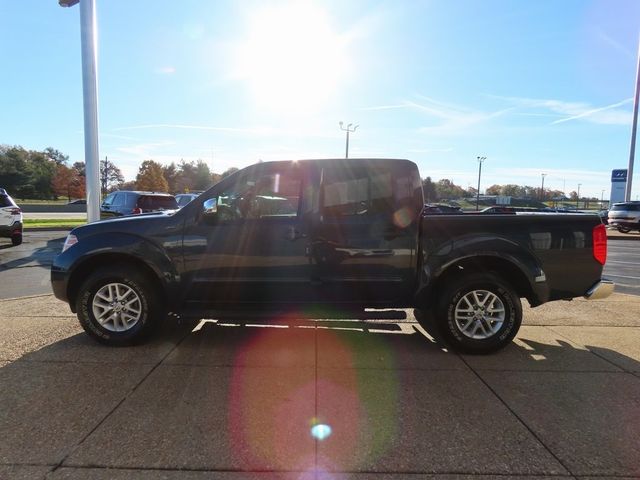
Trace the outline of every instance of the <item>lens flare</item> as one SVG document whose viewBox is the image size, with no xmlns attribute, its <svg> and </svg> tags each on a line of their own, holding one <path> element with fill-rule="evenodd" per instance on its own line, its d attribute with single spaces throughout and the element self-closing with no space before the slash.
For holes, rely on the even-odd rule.
<svg viewBox="0 0 640 480">
<path fill-rule="evenodd" d="M 319 424 L 311 427 L 311 436 L 321 441 L 329 437 L 332 431 L 330 426 L 325 424 Z"/>
</svg>

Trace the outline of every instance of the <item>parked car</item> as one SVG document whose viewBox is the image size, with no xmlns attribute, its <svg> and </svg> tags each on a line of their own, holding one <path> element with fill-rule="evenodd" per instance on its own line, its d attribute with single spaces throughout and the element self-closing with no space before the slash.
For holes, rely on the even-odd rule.
<svg viewBox="0 0 640 480">
<path fill-rule="evenodd" d="M 448 205 L 449 204 L 425 204 L 423 212 L 426 214 L 459 214 L 463 213 L 461 207 Z"/>
<path fill-rule="evenodd" d="M 166 193 L 149 192 L 139 191 L 115 191 L 106 196 L 100 208 L 100 213 L 101 219 L 152 212 L 170 210 L 176 210 L 179 208 L 174 196 Z"/>
<path fill-rule="evenodd" d="M 10 238 L 14 246 L 20 245 L 22 243 L 23 231 L 23 218 L 21 209 L 16 204 L 9 194 L 2 188 L 0 188 L 0 237 Z"/>
<path fill-rule="evenodd" d="M 86 199 L 78 199 L 67 202 L 67 205 L 86 205 Z"/>
<path fill-rule="evenodd" d="M 69 235 L 61 253 L 53 260 L 51 276 L 54 295 L 68 303 L 88 335 L 108 345 L 136 344 L 147 337 L 169 311 L 181 317 L 212 318 L 228 309 L 291 309 L 296 312 L 310 308 L 416 308 L 416 318 L 428 327 L 427 317 L 433 318 L 443 338 L 453 349 L 484 354 L 502 348 L 514 338 L 522 321 L 521 297 L 534 307 L 550 301 L 583 296 L 590 299 L 607 297 L 613 290 L 613 283 L 601 278 L 607 250 L 606 230 L 597 215 L 549 214 L 511 215 L 425 215 L 421 177 L 415 164 L 407 160 L 366 159 L 260 162 L 230 175 L 175 213 L 116 219 L 77 227 Z"/>
<path fill-rule="evenodd" d="M 640 230 L 640 202 L 633 201 L 629 202 L 614 203 L 610 208 L 608 215 L 608 224 L 613 227 L 616 227 L 621 233 L 628 233 L 633 230 Z"/>
<path fill-rule="evenodd" d="M 183 207 L 199 196 L 201 192 L 199 193 L 189 193 L 179 194 L 175 196 L 178 205 L 178 209 Z"/>
</svg>

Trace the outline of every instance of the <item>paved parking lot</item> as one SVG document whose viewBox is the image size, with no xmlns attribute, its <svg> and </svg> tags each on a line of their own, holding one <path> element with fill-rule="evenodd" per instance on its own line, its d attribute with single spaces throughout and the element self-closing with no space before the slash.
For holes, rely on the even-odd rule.
<svg viewBox="0 0 640 480">
<path fill-rule="evenodd" d="M 417 478 L 421 473 L 433 478 L 498 476 L 559 477 L 640 477 L 640 297 L 617 294 L 601 302 L 557 302 L 525 311 L 525 324 L 515 344 L 495 355 L 478 357 L 452 354 L 433 342 L 406 311 L 372 312 L 369 320 L 280 318 L 268 323 L 256 318 L 177 325 L 168 323 L 150 344 L 134 348 L 110 348 L 97 345 L 84 335 L 65 305 L 48 296 L 0 302 L 0 478 L 99 479 L 151 478 L 226 479 L 272 479 Z"/>
</svg>

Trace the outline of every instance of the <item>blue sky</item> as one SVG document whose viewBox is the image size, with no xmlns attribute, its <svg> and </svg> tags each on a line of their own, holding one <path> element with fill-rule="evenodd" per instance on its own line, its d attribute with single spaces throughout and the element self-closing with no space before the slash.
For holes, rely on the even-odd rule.
<svg viewBox="0 0 640 480">
<path fill-rule="evenodd" d="M 204 159 L 214 171 L 245 166 L 259 160 L 334 157 L 344 156 L 344 135 L 337 122 L 360 124 L 351 138 L 350 156 L 408 158 L 417 162 L 424 177 L 447 178 L 464 187 L 477 183 L 477 155 L 488 157 L 483 166 L 482 189 L 496 183 L 540 184 L 542 172 L 547 174 L 544 186 L 569 192 L 582 183 L 581 193 L 608 198 L 610 170 L 627 167 L 640 18 L 640 2 L 635 0 L 471 1 L 207 1 L 97 0 L 99 48 L 100 155 L 114 161 L 131 180 L 142 160 L 172 161 Z M 55 0 L 0 1 L 0 56 L 4 68 L 0 80 L 0 143 L 40 150 L 50 145 L 70 155 L 72 161 L 83 160 L 81 61 L 78 6 L 63 10 Z M 634 177 L 633 199 L 640 193 L 640 164 Z"/>
</svg>

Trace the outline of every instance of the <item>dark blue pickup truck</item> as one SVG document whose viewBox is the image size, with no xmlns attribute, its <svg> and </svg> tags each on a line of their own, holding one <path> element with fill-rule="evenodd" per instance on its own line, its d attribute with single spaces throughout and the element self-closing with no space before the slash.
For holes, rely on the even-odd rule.
<svg viewBox="0 0 640 480">
<path fill-rule="evenodd" d="M 349 310 L 371 307 L 416 308 L 418 321 L 434 321 L 445 341 L 457 350 L 484 353 L 496 350 L 510 342 L 518 331 L 522 318 L 521 297 L 534 306 L 550 301 L 577 297 L 602 298 L 613 292 L 613 284 L 601 278 L 607 247 L 605 229 L 597 215 L 571 214 L 475 214 L 429 215 L 425 210 L 418 166 L 407 160 L 367 159 L 317 160 L 265 162 L 248 167 L 222 180 L 177 212 L 140 215 L 93 223 L 72 230 L 61 253 L 53 262 L 51 274 L 54 295 L 70 304 L 87 333 L 101 342 L 113 345 L 137 343 L 147 337 L 168 312 L 181 316 L 213 315 L 231 309 L 308 311 L 312 305 Z"/>
</svg>

